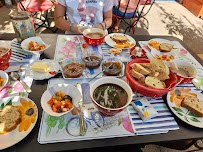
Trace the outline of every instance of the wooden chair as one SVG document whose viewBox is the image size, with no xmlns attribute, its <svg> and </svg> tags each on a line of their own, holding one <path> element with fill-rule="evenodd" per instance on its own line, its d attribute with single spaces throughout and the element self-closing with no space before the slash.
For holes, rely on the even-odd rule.
<svg viewBox="0 0 203 152">
<path fill-rule="evenodd" d="M 130 33 L 130 30 L 132 30 L 132 34 L 134 34 L 135 28 L 135 27 L 140 20 L 140 19 L 144 19 L 147 23 L 147 30 L 148 28 L 149 23 L 148 21 L 145 17 L 149 12 L 155 1 L 156 0 L 150 1 L 152 0 L 138 0 L 138 3 L 134 5 L 137 5 L 133 13 L 133 16 L 131 17 L 126 17 L 126 13 L 131 0 L 129 0 L 126 6 L 125 11 L 121 14 L 123 15 L 119 14 L 120 4 L 121 1 L 119 1 L 119 3 L 117 7 L 117 10 L 115 14 L 113 14 L 113 18 L 114 20 L 113 25 L 114 25 L 119 22 L 120 19 L 122 23 L 123 22 L 126 27 L 125 32 L 124 32 L 125 34 L 128 29 Z M 150 5 L 147 11 L 146 12 L 145 14 L 144 12 L 145 8 L 146 10 L 146 5 Z M 132 21 L 133 18 L 133 23 Z"/>
<path fill-rule="evenodd" d="M 34 18 L 41 21 L 41 23 L 35 23 L 35 25 L 39 26 L 34 30 L 37 30 L 42 27 L 46 27 L 45 28 L 50 30 L 55 33 L 57 31 L 55 30 L 54 32 L 54 30 L 50 28 L 48 17 L 48 10 L 50 10 L 53 6 L 53 2 L 46 0 L 25 0 L 21 2 L 20 0 L 16 0 L 18 1 L 17 7 L 19 11 L 27 11 L 31 13 L 32 15 L 33 13 Z M 42 12 L 46 13 L 45 14 L 45 16 L 42 15 Z M 40 17 L 38 17 L 37 13 L 40 13 Z"/>
</svg>

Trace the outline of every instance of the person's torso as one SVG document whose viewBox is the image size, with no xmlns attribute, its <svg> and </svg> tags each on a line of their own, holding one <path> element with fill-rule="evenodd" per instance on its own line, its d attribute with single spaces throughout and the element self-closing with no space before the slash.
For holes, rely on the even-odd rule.
<svg viewBox="0 0 203 152">
<path fill-rule="evenodd" d="M 66 9 L 68 17 L 68 21 L 75 24 L 80 24 L 81 26 L 90 27 L 96 24 L 98 24 L 102 22 L 103 20 L 103 4 L 104 0 L 66 0 L 66 5 L 67 9 Z"/>
<path fill-rule="evenodd" d="M 128 4 L 128 8 L 126 12 L 127 13 L 133 13 L 135 10 L 137 6 L 138 0 L 130 0 L 129 4 L 128 3 L 128 2 L 129 0 L 122 0 L 120 1 L 120 5 L 119 9 L 121 12 L 125 12 L 125 10 L 127 6 L 127 4 Z"/>
</svg>

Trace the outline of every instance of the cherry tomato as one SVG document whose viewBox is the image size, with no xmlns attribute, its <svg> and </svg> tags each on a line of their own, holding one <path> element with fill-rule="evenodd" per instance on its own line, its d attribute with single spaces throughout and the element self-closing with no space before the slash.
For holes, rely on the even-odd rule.
<svg viewBox="0 0 203 152">
<path fill-rule="evenodd" d="M 83 48 L 86 48 L 84 49 L 88 48 L 88 44 L 87 43 L 84 43 L 82 44 Z"/>
</svg>

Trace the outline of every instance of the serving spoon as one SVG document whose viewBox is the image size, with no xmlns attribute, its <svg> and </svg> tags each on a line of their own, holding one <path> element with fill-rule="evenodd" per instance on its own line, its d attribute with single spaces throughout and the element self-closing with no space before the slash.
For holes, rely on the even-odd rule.
<svg viewBox="0 0 203 152">
<path fill-rule="evenodd" d="M 10 75 L 13 80 L 18 81 L 22 84 L 23 88 L 29 93 L 32 92 L 28 85 L 24 82 L 25 81 L 20 80 L 20 76 L 18 72 L 11 72 L 11 75 Z"/>
</svg>

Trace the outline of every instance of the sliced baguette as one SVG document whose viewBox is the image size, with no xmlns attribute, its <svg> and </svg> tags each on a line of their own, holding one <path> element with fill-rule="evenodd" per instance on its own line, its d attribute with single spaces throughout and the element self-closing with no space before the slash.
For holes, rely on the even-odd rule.
<svg viewBox="0 0 203 152">
<path fill-rule="evenodd" d="M 167 43 L 161 43 L 159 46 L 159 50 L 162 52 L 169 52 L 173 49 L 174 45 Z"/>
<path fill-rule="evenodd" d="M 112 40 L 118 43 L 123 43 L 127 42 L 127 37 L 122 35 L 118 35 L 114 34 L 112 38 Z"/>
<path fill-rule="evenodd" d="M 165 88 L 165 84 L 163 84 L 163 82 L 158 79 L 154 77 L 149 76 L 145 78 L 145 83 L 147 86 L 159 89 L 164 89 Z"/>
<path fill-rule="evenodd" d="M 10 105 L 6 105 L 2 110 L 1 112 L 0 110 L 0 134 L 4 134 L 13 130 L 14 130 L 21 121 L 21 113 L 18 107 Z"/>
<path fill-rule="evenodd" d="M 115 48 L 111 48 L 108 52 L 109 54 L 116 55 L 120 54 L 122 51 L 121 49 Z"/>
<path fill-rule="evenodd" d="M 170 72 L 168 66 L 161 60 L 155 59 L 151 59 L 150 62 L 151 63 L 156 65 L 165 71 L 168 76 Z"/>
<path fill-rule="evenodd" d="M 147 70 L 154 73 L 155 71 L 156 73 L 156 70 L 160 69 L 157 65 L 150 63 L 138 63 Z"/>
<path fill-rule="evenodd" d="M 132 66 L 131 67 L 136 71 L 144 75 L 146 75 L 150 73 L 150 71 L 149 71 L 139 64 L 138 63 L 134 63 L 130 65 Z"/>
<path fill-rule="evenodd" d="M 203 117 L 203 101 L 200 101 L 197 97 L 187 96 L 183 99 L 181 106 L 184 107 L 195 114 L 200 117 Z"/>
<path fill-rule="evenodd" d="M 162 69 L 158 69 L 154 72 L 152 72 L 148 75 L 154 77 L 156 77 L 158 79 L 163 81 L 170 78 L 166 73 L 166 71 L 165 73 Z"/>
<path fill-rule="evenodd" d="M 142 74 L 138 72 L 133 69 L 132 70 L 131 68 L 130 73 L 134 78 L 139 79 L 144 77 L 144 78 L 146 77 Z"/>
</svg>

